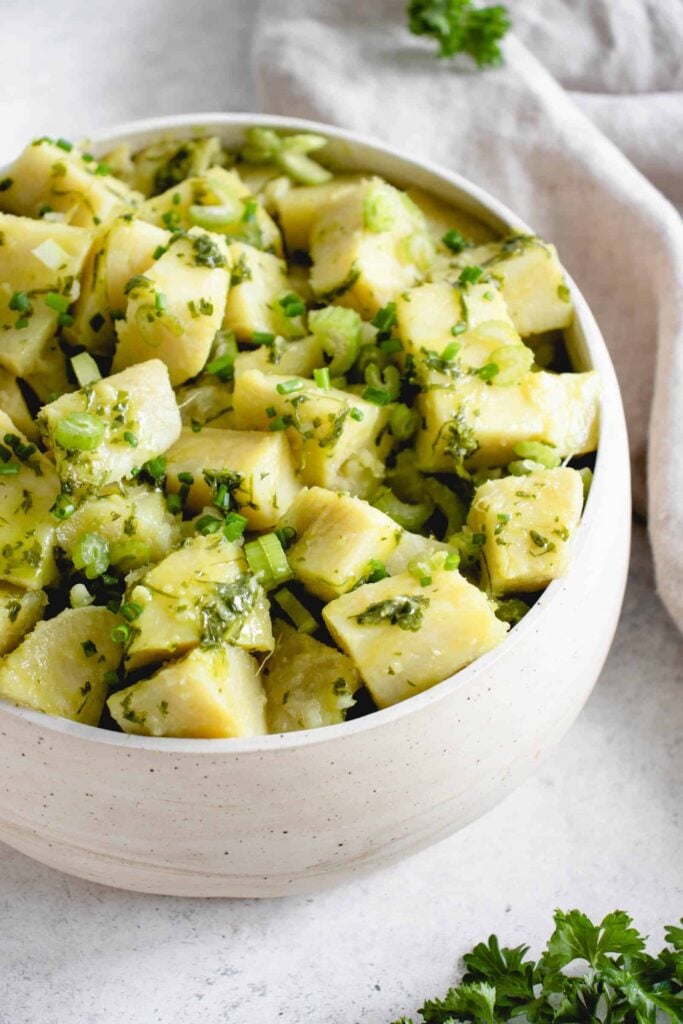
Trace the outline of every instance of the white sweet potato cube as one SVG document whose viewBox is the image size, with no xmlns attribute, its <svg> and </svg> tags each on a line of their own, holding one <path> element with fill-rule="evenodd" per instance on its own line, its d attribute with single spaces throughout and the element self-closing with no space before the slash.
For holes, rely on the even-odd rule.
<svg viewBox="0 0 683 1024">
<path fill-rule="evenodd" d="M 504 639 L 509 626 L 496 618 L 493 605 L 483 592 L 468 582 L 456 571 L 434 571 L 431 583 L 425 587 L 408 572 L 377 582 L 363 585 L 328 604 L 323 611 L 323 617 L 335 641 L 351 657 L 379 707 L 387 707 L 426 689 L 447 678 L 494 647 Z"/>
<path fill-rule="evenodd" d="M 53 555 L 56 521 L 50 511 L 60 489 L 59 480 L 51 463 L 39 450 L 25 451 L 26 439 L 5 414 L 0 411 L 0 466 L 5 467 L 0 479 L 0 580 L 32 590 L 39 589 L 55 580 L 57 571 Z"/>
<path fill-rule="evenodd" d="M 41 590 L 26 590 L 4 583 L 0 583 L 0 658 L 14 649 L 42 616 L 47 602 L 47 594 Z"/>
<path fill-rule="evenodd" d="M 566 328 L 572 323 L 574 312 L 570 294 L 565 282 L 564 275 L 555 247 L 534 236 L 519 235 L 498 242 L 464 250 L 458 257 L 458 266 L 479 265 L 500 280 L 501 290 L 512 320 L 520 335 L 524 337 L 552 330 Z"/>
<path fill-rule="evenodd" d="M 183 654 L 197 646 L 231 643 L 249 650 L 272 651 L 273 643 L 268 602 L 261 587 L 251 575 L 241 545 L 227 541 L 221 532 L 205 536 L 198 534 L 189 538 L 184 544 L 142 575 L 131 580 L 127 598 L 141 606 L 142 611 L 134 622 L 126 655 L 127 668 L 132 669 Z"/>
<path fill-rule="evenodd" d="M 431 246 L 422 214 L 407 196 L 376 177 L 362 182 L 332 199 L 319 209 L 311 231 L 310 251 L 313 262 L 310 278 L 312 289 L 320 301 L 332 301 L 355 308 L 365 317 L 370 318 L 400 292 L 413 286 L 423 278 L 431 258 Z"/>
<path fill-rule="evenodd" d="M 120 620 L 105 607 L 91 607 L 64 610 L 52 619 L 40 621 L 19 645 L 5 657 L 0 666 L 0 695 L 6 699 L 30 708 L 90 725 L 98 724 L 107 694 L 107 673 L 115 671 L 121 660 L 122 646 L 112 639 L 112 630 Z"/>
<path fill-rule="evenodd" d="M 390 517 L 359 498 L 313 486 L 301 492 L 296 498 L 282 521 L 282 525 L 292 527 L 296 532 L 296 538 L 288 550 L 288 560 L 295 577 L 313 594 L 325 601 L 329 601 L 354 588 L 370 571 L 370 562 L 374 559 L 384 561 L 396 548 L 401 530 Z"/>
<path fill-rule="evenodd" d="M 527 389 L 536 405 L 542 412 L 544 420 L 543 440 L 556 448 L 561 458 L 589 453 L 596 450 L 599 436 L 601 383 L 597 370 L 580 373 L 566 373 L 558 374 L 543 372 L 530 375 L 527 381 Z"/>
<path fill-rule="evenodd" d="M 302 387 L 294 392 L 282 394 L 277 386 L 286 387 L 291 378 L 275 374 L 264 374 L 257 370 L 248 370 L 235 378 L 234 402 L 235 420 L 239 428 L 261 430 L 284 429 L 298 463 L 301 482 L 334 490 L 345 490 L 362 497 L 370 493 L 385 476 L 385 461 L 393 441 L 387 425 L 391 407 L 381 408 L 357 396 L 334 389 L 325 390 L 317 387 L 310 381 L 302 380 Z"/>
<path fill-rule="evenodd" d="M 556 468 L 536 472 L 520 477 L 514 476 L 488 481 L 477 489 L 468 517 L 468 527 L 475 533 L 485 533 L 486 540 L 482 550 L 482 567 L 493 594 L 499 596 L 509 593 L 538 591 L 568 571 L 571 543 L 580 519 L 583 502 L 583 486 L 580 474 L 571 468 Z"/>
<path fill-rule="evenodd" d="M 143 276 L 131 279 L 127 286 L 128 300 L 125 319 L 116 321 L 117 344 L 113 365 L 115 372 L 156 356 L 167 364 L 172 385 L 177 386 L 200 372 L 207 361 L 215 335 L 221 324 L 225 310 L 228 284 L 226 247 L 221 236 L 193 229 L 188 235 L 174 239 L 169 248 Z"/>
<path fill-rule="evenodd" d="M 262 676 L 267 699 L 266 713 L 270 733 L 281 733 L 336 724 L 344 721 L 348 708 L 355 704 L 353 696 L 362 683 L 353 663 L 346 655 L 308 635 L 299 632 L 281 621 L 274 623 L 275 649 L 272 655 L 263 665 Z"/>
<path fill-rule="evenodd" d="M 115 220 L 107 234 L 92 249 L 80 278 L 80 296 L 72 311 L 74 322 L 64 330 L 65 335 L 72 344 L 82 345 L 92 352 L 109 355 L 113 350 L 116 338 L 112 314 L 122 315 L 126 310 L 128 299 L 125 293 L 125 286 L 132 277 L 143 274 L 153 265 L 156 251 L 167 246 L 170 234 L 144 221 L 126 215 Z"/>
<path fill-rule="evenodd" d="M 226 238 L 252 237 L 259 248 L 282 255 L 282 240 L 279 229 L 260 201 L 256 200 L 236 170 L 213 166 L 200 176 L 190 177 L 142 203 L 138 213 L 140 217 L 151 224 L 176 230 L 188 230 L 194 225 L 189 208 L 194 205 L 215 207 L 223 204 L 225 195 L 231 200 L 240 200 L 242 208 L 235 221 L 226 231 Z M 255 204 L 250 214 L 254 221 L 248 221 L 243 217 L 246 212 L 243 203 L 251 199 Z"/>
<path fill-rule="evenodd" d="M 157 359 L 151 359 L 60 398 L 42 408 L 39 415 L 40 427 L 52 450 L 60 479 L 73 488 L 92 486 L 100 487 L 128 476 L 133 469 L 166 450 L 179 436 L 181 428 L 180 416 L 165 364 Z M 94 424 L 102 430 L 101 440 L 93 450 L 76 450 L 63 447 L 59 442 L 65 418 L 77 413 L 87 413 L 94 418 Z"/>
<path fill-rule="evenodd" d="M 57 329 L 60 312 L 45 303 L 47 294 L 54 293 L 68 305 L 75 294 L 74 283 L 82 268 L 92 242 L 92 233 L 84 229 L 57 223 L 0 213 L 0 333 L 2 340 L 0 347 L 0 364 L 18 376 L 24 376 L 35 368 L 47 343 Z"/>
<path fill-rule="evenodd" d="M 206 649 L 195 649 L 182 659 L 166 664 L 151 677 L 116 693 L 109 698 L 108 706 L 112 715 L 124 732 L 142 735 L 195 738 L 229 738 L 259 735 L 267 732 L 264 709 L 265 696 L 255 659 L 238 647 L 215 647 Z"/>
<path fill-rule="evenodd" d="M 230 289 L 228 294 L 223 323 L 223 327 L 232 330 L 240 341 L 252 343 L 254 333 L 297 335 L 304 333 L 293 320 L 289 323 L 277 301 L 290 291 L 285 262 L 272 253 L 261 251 L 249 245 L 233 241 L 229 246 L 230 274 Z"/>
<path fill-rule="evenodd" d="M 266 374 L 271 373 L 309 378 L 313 376 L 313 370 L 327 365 L 320 339 L 313 335 L 297 340 L 287 341 L 278 338 L 272 345 L 263 345 L 247 351 L 240 352 L 236 358 L 234 366 L 235 376 L 247 370 L 257 369 Z"/>
<path fill-rule="evenodd" d="M 106 225 L 124 210 L 134 208 L 142 197 L 117 178 L 103 172 L 106 167 L 94 160 L 86 160 L 75 147 L 68 151 L 46 139 L 30 143 L 9 169 L 7 176 L 12 184 L 0 194 L 0 208 L 12 213 L 32 217 L 40 217 L 45 210 L 63 214 L 70 225 L 95 229 Z"/>
<path fill-rule="evenodd" d="M 426 352 L 435 352 L 440 355 L 444 349 L 453 344 L 459 344 L 461 362 L 470 343 L 477 340 L 475 328 L 492 321 L 512 327 L 512 323 L 500 290 L 491 282 L 460 287 L 442 281 L 434 283 L 426 283 L 404 292 L 396 300 L 396 312 L 398 332 L 405 351 L 417 357 Z M 476 366 L 485 364 L 477 360 L 479 353 L 473 353 L 467 364 Z M 468 329 L 454 336 L 452 329 L 458 325 L 466 325 Z M 513 342 L 520 340 L 513 330 L 512 335 Z M 499 341 L 498 345 L 512 343 L 508 341 Z"/>
<path fill-rule="evenodd" d="M 332 201 L 342 196 L 350 189 L 358 185 L 362 179 L 359 175 L 338 175 L 331 181 L 317 185 L 292 187 L 277 198 L 277 210 L 287 246 L 289 252 L 308 251 L 310 247 L 311 231 L 319 211 Z"/>
<path fill-rule="evenodd" d="M 272 529 L 289 507 L 302 486 L 296 475 L 296 465 L 287 439 L 282 432 L 241 431 L 206 427 L 197 433 L 184 427 L 180 437 L 167 452 L 167 488 L 171 491 L 179 491 L 178 473 L 192 473 L 193 479 L 184 506 L 193 513 L 211 504 L 212 496 L 211 486 L 203 472 L 239 478 L 231 492 L 241 513 L 247 518 L 249 529 L 262 531 Z"/>
<path fill-rule="evenodd" d="M 111 565 L 126 571 L 156 562 L 165 557 L 181 541 L 181 528 L 178 518 L 169 512 L 162 492 L 143 486 L 132 486 L 120 491 L 92 495 L 79 504 L 74 513 L 57 525 L 56 536 L 59 545 L 71 559 L 76 542 L 83 533 L 96 533 L 104 537 L 109 545 Z"/>
</svg>

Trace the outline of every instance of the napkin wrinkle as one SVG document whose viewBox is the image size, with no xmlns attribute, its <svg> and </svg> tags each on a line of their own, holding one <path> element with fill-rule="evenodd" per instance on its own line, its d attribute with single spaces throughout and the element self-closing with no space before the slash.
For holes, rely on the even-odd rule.
<svg viewBox="0 0 683 1024">
<path fill-rule="evenodd" d="M 277 0 L 263 0 L 252 56 L 260 107 L 268 112 L 302 116 L 339 125 L 392 144 L 412 155 L 427 157 L 470 178 L 503 200 L 537 231 L 557 244 L 562 260 L 597 316 L 619 375 L 631 443 L 635 508 L 644 513 L 646 464 L 649 477 L 649 520 L 660 594 L 679 625 L 683 627 L 683 545 L 671 539 L 683 537 L 683 273 L 683 226 L 675 209 L 655 185 L 660 185 L 678 203 L 683 189 L 683 114 L 677 92 L 662 90 L 659 69 L 653 65 L 650 83 L 639 63 L 638 74 L 625 75 L 623 92 L 591 92 L 596 76 L 586 79 L 586 91 L 570 94 L 515 35 L 504 41 L 505 66 L 498 70 L 475 73 L 465 59 L 440 63 L 429 42 L 411 37 L 405 30 L 403 5 L 380 0 L 291 0 L 285 10 Z M 603 10 L 606 28 L 586 0 L 577 0 L 576 33 L 594 49 L 602 31 L 623 59 L 624 39 L 615 40 L 622 20 Z M 680 41 L 675 38 L 666 53 L 655 54 L 661 21 L 647 33 L 642 29 L 651 13 L 648 0 L 627 0 L 641 14 L 634 23 L 643 33 L 645 50 L 668 67 Z M 554 9 L 570 7 L 564 0 L 547 0 Z M 603 64 L 608 68 L 615 55 L 607 50 Z M 570 69 L 576 51 L 566 46 Z M 603 69 L 607 87 L 616 76 Z"/>
</svg>

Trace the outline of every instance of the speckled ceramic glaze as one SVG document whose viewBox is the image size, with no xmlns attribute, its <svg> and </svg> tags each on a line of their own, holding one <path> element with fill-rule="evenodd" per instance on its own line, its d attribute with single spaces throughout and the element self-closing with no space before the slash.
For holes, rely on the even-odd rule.
<svg viewBox="0 0 683 1024">
<path fill-rule="evenodd" d="M 242 740 L 172 740 L 140 738 L 98 730 L 0 702 L 0 839 L 30 856 L 69 873 L 114 886 L 160 894 L 253 897 L 305 892 L 344 881 L 440 840 L 485 812 L 529 773 L 572 724 L 595 683 L 613 637 L 625 584 L 630 536 L 630 495 L 627 441 L 621 402 L 613 368 L 596 324 L 581 295 L 571 286 L 578 317 L 569 339 L 576 368 L 597 368 L 603 381 L 601 439 L 593 486 L 576 540 L 571 574 L 551 585 L 523 621 L 498 648 L 452 678 L 395 707 L 343 725 L 294 734 Z M 141 147 L 169 134 L 190 135 L 203 128 L 220 135 L 228 146 L 238 144 L 248 124 L 318 131 L 330 137 L 330 152 L 338 167 L 376 172 L 400 185 L 417 184 L 500 230 L 525 226 L 505 207 L 463 178 L 338 129 L 302 121 L 250 115 L 215 114 L 155 120 L 126 126 L 95 140 L 99 153 L 124 140 Z"/>
</svg>

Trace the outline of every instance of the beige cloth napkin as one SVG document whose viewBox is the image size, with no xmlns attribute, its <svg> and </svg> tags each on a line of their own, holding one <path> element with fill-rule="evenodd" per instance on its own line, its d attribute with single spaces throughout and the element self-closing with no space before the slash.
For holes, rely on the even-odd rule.
<svg viewBox="0 0 683 1024">
<path fill-rule="evenodd" d="M 506 39 L 504 68 L 478 73 L 467 60 L 438 61 L 429 42 L 408 34 L 403 0 L 263 0 L 254 43 L 253 66 L 261 107 L 268 112 L 307 117 L 350 128 L 455 169 L 501 198 L 541 234 L 557 244 L 562 259 L 588 300 L 606 337 L 621 382 L 631 443 L 636 511 L 647 509 L 659 591 L 673 618 L 683 629 L 683 223 L 672 203 L 683 203 L 683 4 L 678 0 L 521 0 L 509 4 L 518 35 Z"/>
</svg>

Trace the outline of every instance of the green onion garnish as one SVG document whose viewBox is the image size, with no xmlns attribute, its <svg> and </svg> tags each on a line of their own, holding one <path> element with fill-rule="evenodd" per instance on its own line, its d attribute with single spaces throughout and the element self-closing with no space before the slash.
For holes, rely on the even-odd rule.
<svg viewBox="0 0 683 1024">
<path fill-rule="evenodd" d="M 98 448 L 104 439 L 106 430 L 105 422 L 97 416 L 87 412 L 73 412 L 63 417 L 57 422 L 54 432 L 55 441 L 62 449 L 77 451 L 92 451 Z"/>
<path fill-rule="evenodd" d="M 245 545 L 244 552 L 251 570 L 266 589 L 271 589 L 281 583 L 291 579 L 293 575 L 288 563 L 286 555 L 278 538 L 275 533 L 268 533 Z"/>
<path fill-rule="evenodd" d="M 298 631 L 307 634 L 313 634 L 317 629 L 319 624 L 304 605 L 289 589 L 285 587 L 275 593 L 273 597 L 277 603 L 294 624 Z"/>
<path fill-rule="evenodd" d="M 233 542 L 239 539 L 243 534 L 248 524 L 247 518 L 236 512 L 229 512 L 224 521 L 223 530 L 223 534 L 227 540 Z"/>
<path fill-rule="evenodd" d="M 276 387 L 277 392 L 282 395 L 287 395 L 302 390 L 304 387 L 304 382 L 299 379 L 292 379 L 287 381 L 278 383 Z"/>
<path fill-rule="evenodd" d="M 103 535 L 92 532 L 87 532 L 79 535 L 72 552 L 72 562 L 77 569 L 83 570 L 88 579 L 94 579 L 106 572 L 110 562 L 109 546 L 107 540 Z"/>
<path fill-rule="evenodd" d="M 313 370 L 314 379 L 316 386 L 326 391 L 330 390 L 330 374 L 328 366 L 323 368 L 318 368 Z"/>
</svg>

